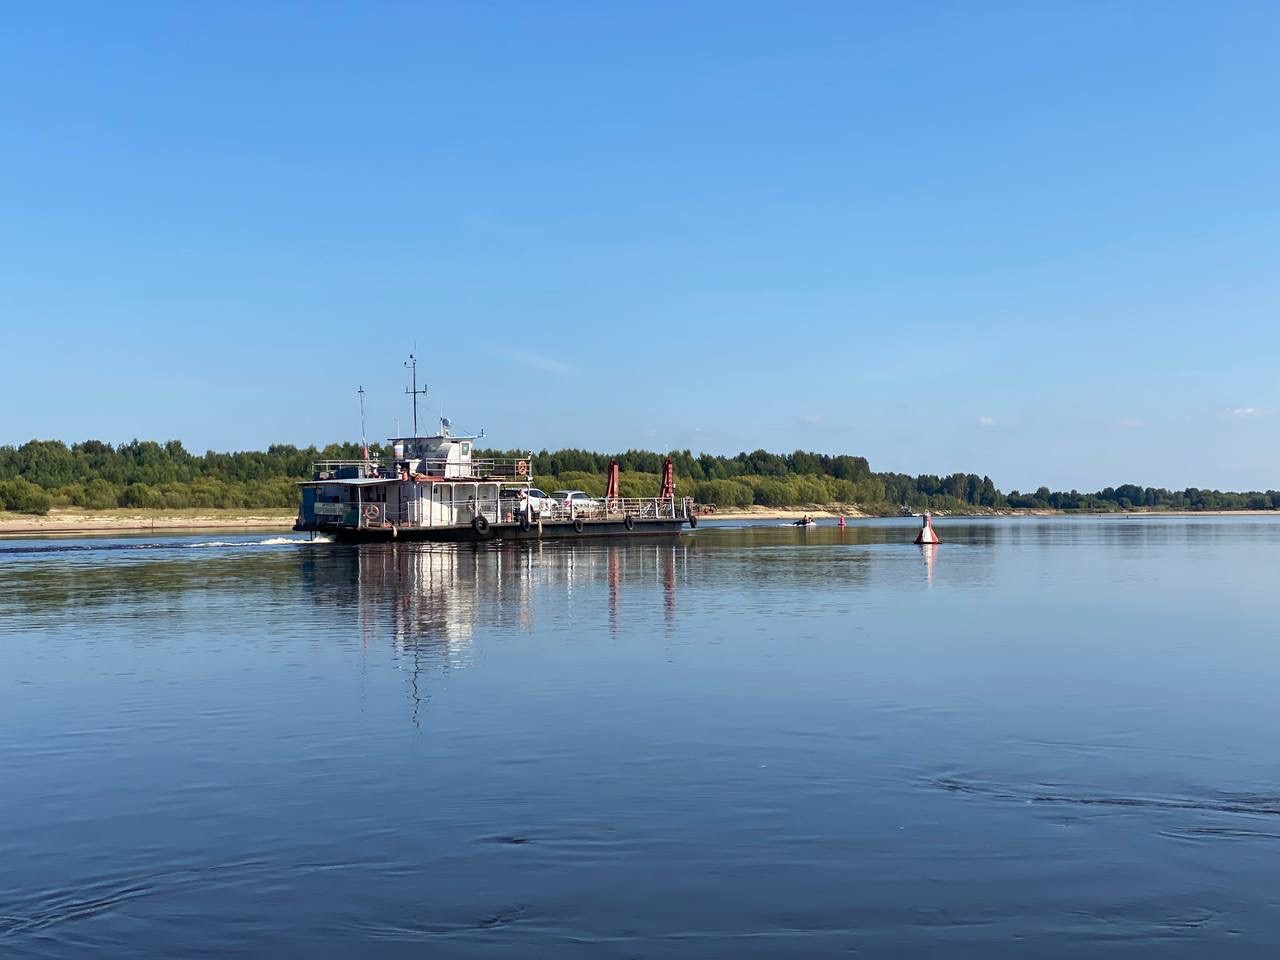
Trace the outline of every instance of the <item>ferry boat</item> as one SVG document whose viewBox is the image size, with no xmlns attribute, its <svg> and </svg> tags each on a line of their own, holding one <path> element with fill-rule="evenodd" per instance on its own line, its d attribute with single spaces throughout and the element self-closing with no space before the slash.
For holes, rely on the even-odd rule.
<svg viewBox="0 0 1280 960">
<path fill-rule="evenodd" d="M 293 530 L 323 534 L 344 541 L 438 540 L 444 541 L 526 540 L 680 533 L 684 525 L 697 526 L 690 498 L 675 498 L 673 466 L 669 458 L 664 463 L 662 489 L 654 498 L 621 498 L 618 463 L 611 464 L 604 497 L 551 501 L 529 498 L 535 474 L 533 456 L 499 458 L 474 456 L 475 436 L 453 435 L 448 420 L 442 418 L 437 435 L 390 438 L 392 457 L 317 461 L 311 480 L 301 482 L 301 506 Z"/>
</svg>

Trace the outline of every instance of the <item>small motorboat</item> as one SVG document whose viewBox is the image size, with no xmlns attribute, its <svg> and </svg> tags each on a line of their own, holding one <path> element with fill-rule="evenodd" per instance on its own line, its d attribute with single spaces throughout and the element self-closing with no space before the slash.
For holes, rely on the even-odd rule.
<svg viewBox="0 0 1280 960">
<path fill-rule="evenodd" d="M 816 526 L 816 520 L 809 517 L 794 520 L 790 525 L 798 527 L 805 527 Z"/>
</svg>

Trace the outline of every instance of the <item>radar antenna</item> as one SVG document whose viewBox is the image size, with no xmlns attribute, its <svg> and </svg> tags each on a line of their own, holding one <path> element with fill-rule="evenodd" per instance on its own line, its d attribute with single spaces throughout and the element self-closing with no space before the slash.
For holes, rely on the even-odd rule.
<svg viewBox="0 0 1280 960">
<path fill-rule="evenodd" d="M 415 437 L 418 435 L 417 422 L 417 403 L 419 395 L 424 395 L 428 392 L 425 386 L 420 390 L 416 386 L 416 357 L 412 352 L 406 362 L 405 360 L 404 367 L 412 369 L 412 389 L 406 388 L 405 393 L 412 396 L 413 410 L 413 433 Z"/>
</svg>

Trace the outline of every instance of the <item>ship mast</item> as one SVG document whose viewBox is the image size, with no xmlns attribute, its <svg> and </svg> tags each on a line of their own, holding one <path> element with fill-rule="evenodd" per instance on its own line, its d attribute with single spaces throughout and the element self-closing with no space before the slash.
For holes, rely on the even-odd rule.
<svg viewBox="0 0 1280 960">
<path fill-rule="evenodd" d="M 365 461 L 369 461 L 369 450 L 367 440 L 365 420 L 365 409 L 364 396 L 365 392 L 361 384 L 357 391 L 359 398 L 361 422 L 361 431 L 362 447 Z"/>
<path fill-rule="evenodd" d="M 419 395 L 424 395 L 428 392 L 425 386 L 420 390 L 416 386 L 416 357 L 412 352 L 406 362 L 405 360 L 404 367 L 412 369 L 412 389 L 406 388 L 405 393 L 412 395 L 413 413 L 413 434 L 416 438 L 418 434 L 417 423 L 417 403 Z"/>
</svg>

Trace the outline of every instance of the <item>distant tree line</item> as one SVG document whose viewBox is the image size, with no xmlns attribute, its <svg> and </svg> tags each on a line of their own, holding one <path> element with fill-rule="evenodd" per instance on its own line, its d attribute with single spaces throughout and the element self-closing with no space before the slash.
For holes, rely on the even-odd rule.
<svg viewBox="0 0 1280 960">
<path fill-rule="evenodd" d="M 873 472 L 864 457 L 798 451 L 785 455 L 759 450 L 730 457 L 686 452 L 672 453 L 679 492 L 723 508 L 843 505 L 874 513 L 891 513 L 903 507 L 944 512 L 997 511 L 1011 508 L 1103 512 L 1139 509 L 1200 510 L 1280 509 L 1280 492 L 1224 492 L 1191 488 L 1181 491 L 1125 485 L 1088 494 L 1049 491 L 1045 486 L 1030 494 L 1000 492 L 989 477 L 966 472 L 940 476 Z M 309 478 L 316 459 L 360 459 L 360 445 L 340 442 L 322 448 L 272 444 L 266 451 L 192 454 L 179 442 L 133 441 L 115 446 L 95 440 L 76 444 L 34 440 L 19 446 L 0 446 L 0 508 L 39 515 L 54 507 L 109 508 L 291 508 L 298 502 L 295 480 Z M 624 496 L 653 496 L 658 492 L 663 453 L 635 450 L 614 454 L 569 449 L 534 453 L 535 483 L 545 488 L 572 488 L 603 494 L 605 469 L 612 459 L 620 461 Z M 476 456 L 527 457 L 528 451 L 477 451 Z M 372 456 L 388 452 L 372 444 Z"/>
<path fill-rule="evenodd" d="M 1053 492 L 1042 486 L 1030 495 L 1013 490 L 1006 497 L 1009 507 L 1095 512 L 1112 512 L 1145 509 L 1161 509 L 1183 511 L 1263 510 L 1280 509 L 1280 491 L 1227 492 L 1194 488 L 1179 491 L 1126 484 L 1087 494 L 1072 490 L 1068 492 Z"/>
<path fill-rule="evenodd" d="M 322 449 L 273 444 L 267 451 L 192 454 L 179 442 L 133 441 L 115 446 L 94 440 L 68 446 L 60 441 L 33 441 L 17 446 L 0 446 L 0 507 L 11 511 L 42 514 L 54 507 L 76 507 L 93 510 L 117 508 L 280 508 L 296 506 L 298 495 L 294 480 L 309 477 L 313 461 L 320 459 L 361 457 L 359 444 L 332 444 Z"/>
</svg>

